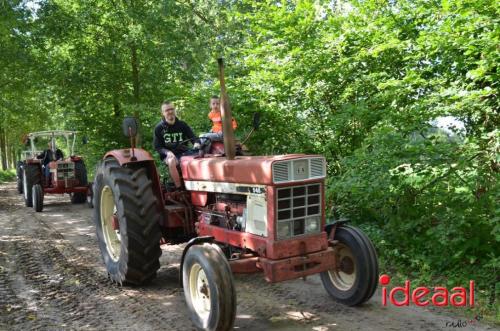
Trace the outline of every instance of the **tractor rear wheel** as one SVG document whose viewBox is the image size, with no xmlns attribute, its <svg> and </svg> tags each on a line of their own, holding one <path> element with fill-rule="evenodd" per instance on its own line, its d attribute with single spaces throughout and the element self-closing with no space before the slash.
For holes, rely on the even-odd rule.
<svg viewBox="0 0 500 331">
<path fill-rule="evenodd" d="M 23 168 L 23 189 L 25 204 L 28 207 L 33 207 L 33 202 L 32 189 L 35 184 L 40 184 L 41 180 L 41 172 L 39 166 L 31 164 L 26 164 Z"/>
<path fill-rule="evenodd" d="M 90 184 L 88 186 L 88 191 L 86 197 L 87 205 L 91 208 L 95 207 L 94 206 L 93 203 L 93 186 L 94 185 Z"/>
<path fill-rule="evenodd" d="M 222 251 L 217 245 L 206 243 L 203 244 L 191 246 L 186 253 L 182 268 L 182 277 L 185 297 L 191 317 L 191 319 L 197 328 L 205 330 L 231 330 L 234 323 L 236 312 L 236 295 L 232 273 L 229 264 Z"/>
<path fill-rule="evenodd" d="M 43 202 L 44 194 L 42 186 L 39 184 L 35 184 L 32 188 L 32 201 L 33 207 L 36 212 L 41 212 L 43 209 Z"/>
<path fill-rule="evenodd" d="M 70 194 L 70 199 L 73 204 L 80 204 L 86 202 L 87 196 L 87 194 L 83 192 L 75 192 Z"/>
<path fill-rule="evenodd" d="M 17 190 L 19 194 L 22 194 L 23 192 L 23 167 L 24 163 L 22 161 L 18 161 L 17 164 L 16 170 L 17 180 Z"/>
<path fill-rule="evenodd" d="M 110 158 L 104 160 L 96 174 L 94 185 L 94 200 L 95 204 L 93 216 L 96 227 L 98 242 L 105 265 L 111 280 L 120 284 L 134 284 L 138 285 L 149 282 L 154 278 L 159 267 L 159 258 L 161 254 L 160 242 L 161 234 L 159 225 L 160 215 L 156 205 L 156 198 L 153 192 L 152 183 L 148 177 L 145 168 L 134 169 L 119 165 L 115 159 Z"/>
<path fill-rule="evenodd" d="M 336 230 L 334 239 L 339 241 L 334 247 L 336 258 L 336 266 L 330 270 L 321 273 L 320 277 L 327 292 L 337 301 L 349 306 L 353 306 L 361 304 L 371 298 L 375 291 L 377 285 L 378 269 L 378 264 L 376 252 L 373 245 L 368 237 L 360 230 L 354 227 L 348 226 L 338 226 Z"/>
</svg>

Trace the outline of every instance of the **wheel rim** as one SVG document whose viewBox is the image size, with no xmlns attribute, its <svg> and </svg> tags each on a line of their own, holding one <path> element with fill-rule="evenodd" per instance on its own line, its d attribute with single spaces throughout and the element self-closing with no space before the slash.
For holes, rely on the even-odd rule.
<svg viewBox="0 0 500 331">
<path fill-rule="evenodd" d="M 210 301 L 210 290 L 208 280 L 204 271 L 201 266 L 196 262 L 191 268 L 189 275 L 189 282 L 191 301 L 193 305 L 194 309 L 200 318 L 204 321 L 208 320 L 209 315 L 211 310 Z"/>
<path fill-rule="evenodd" d="M 25 200 L 28 200 L 27 185 L 26 176 L 26 172 L 24 169 L 23 174 L 23 193 Z"/>
<path fill-rule="evenodd" d="M 117 211 L 112 190 L 109 186 L 105 186 L 101 191 L 100 208 L 100 212 L 101 224 L 104 240 L 105 241 L 108 253 L 111 258 L 115 262 L 119 260 L 121 252 L 121 239 L 120 230 L 113 227 L 113 219 L 117 217 L 116 214 Z"/>
<path fill-rule="evenodd" d="M 349 247 L 343 244 L 339 243 L 335 249 L 337 265 L 336 268 L 328 271 L 331 280 L 335 287 L 343 291 L 346 291 L 352 288 L 356 280 L 356 276 L 357 268 L 353 254 Z"/>
</svg>

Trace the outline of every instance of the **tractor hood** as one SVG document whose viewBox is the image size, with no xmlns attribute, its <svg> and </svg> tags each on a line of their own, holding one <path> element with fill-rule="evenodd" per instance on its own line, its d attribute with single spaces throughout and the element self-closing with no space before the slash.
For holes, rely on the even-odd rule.
<svg viewBox="0 0 500 331">
<path fill-rule="evenodd" d="M 181 164 L 182 174 L 185 181 L 201 181 L 258 184 L 267 185 L 284 183 L 314 179 L 325 178 L 326 166 L 324 157 L 317 155 L 293 154 L 288 155 L 266 156 L 239 156 L 232 160 L 228 160 L 224 157 L 216 157 L 196 158 L 192 156 L 181 157 Z"/>
</svg>

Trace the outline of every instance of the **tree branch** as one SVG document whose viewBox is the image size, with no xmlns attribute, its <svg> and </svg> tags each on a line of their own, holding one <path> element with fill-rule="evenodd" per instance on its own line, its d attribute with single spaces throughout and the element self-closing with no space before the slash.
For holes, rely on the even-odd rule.
<svg viewBox="0 0 500 331">
<path fill-rule="evenodd" d="M 190 8 L 193 13 L 199 18 L 207 24 L 211 25 L 215 25 L 214 24 L 193 6 L 195 5 L 191 3 L 186 1 L 187 2 L 177 0 L 176 2 L 177 2 Z"/>
</svg>

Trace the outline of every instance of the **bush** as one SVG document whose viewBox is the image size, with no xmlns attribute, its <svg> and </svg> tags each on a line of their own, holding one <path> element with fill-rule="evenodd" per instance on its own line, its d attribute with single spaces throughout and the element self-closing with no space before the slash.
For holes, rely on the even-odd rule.
<svg viewBox="0 0 500 331">
<path fill-rule="evenodd" d="M 345 158 L 341 161 L 343 172 L 329 181 L 328 195 L 334 206 L 332 212 L 335 217 L 346 216 L 366 230 L 374 242 L 383 265 L 381 269 L 394 274 L 402 274 L 416 282 L 422 282 L 431 285 L 459 286 L 475 279 L 478 290 L 477 297 L 485 310 L 486 306 L 494 307 L 500 291 L 497 276 L 500 268 L 499 253 L 500 229 L 497 203 L 500 197 L 500 191 L 494 176 L 490 175 L 492 171 L 486 150 L 478 148 L 473 139 L 453 140 L 442 134 L 404 135 L 389 126 L 377 129 L 353 155 Z"/>
<path fill-rule="evenodd" d="M 16 174 L 15 169 L 9 169 L 5 171 L 4 170 L 0 170 L 0 183 L 5 182 L 13 181 L 16 177 Z"/>
</svg>

